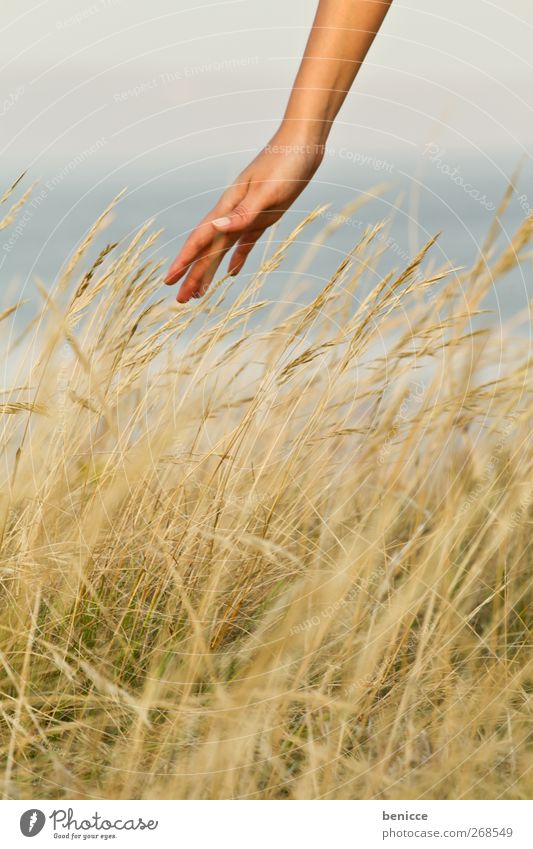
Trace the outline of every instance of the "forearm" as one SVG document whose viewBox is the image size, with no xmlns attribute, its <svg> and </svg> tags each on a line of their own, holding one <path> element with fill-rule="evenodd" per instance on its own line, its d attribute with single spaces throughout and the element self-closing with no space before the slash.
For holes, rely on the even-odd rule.
<svg viewBox="0 0 533 849">
<path fill-rule="evenodd" d="M 297 136 L 320 145 L 325 143 L 333 122 L 357 74 L 393 0 L 320 0 L 301 64 L 289 99 L 282 126 L 291 136 Z"/>
<path fill-rule="evenodd" d="M 325 142 L 332 124 L 382 22 L 392 0 L 320 0 L 313 26 L 281 126 L 272 139 L 223 194 L 216 205 L 191 233 L 167 273 L 166 282 L 172 285 L 187 274 L 179 289 L 177 300 L 184 303 L 206 291 L 224 254 L 235 246 L 228 269 L 230 274 L 235 275 L 241 270 L 252 247 L 261 237 L 266 228 L 277 222 L 311 180 L 322 160 Z"/>
</svg>

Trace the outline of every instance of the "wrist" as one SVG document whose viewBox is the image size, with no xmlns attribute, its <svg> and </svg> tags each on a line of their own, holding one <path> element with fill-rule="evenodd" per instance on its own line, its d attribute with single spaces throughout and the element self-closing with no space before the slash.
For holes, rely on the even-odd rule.
<svg viewBox="0 0 533 849">
<path fill-rule="evenodd" d="M 325 144 L 329 135 L 331 127 L 331 122 L 323 119 L 292 117 L 286 114 L 282 121 L 278 132 L 285 134 L 294 138 L 299 138 L 303 141 L 309 141 L 310 143 Z"/>
<path fill-rule="evenodd" d="M 303 151 L 309 154 L 313 154 L 320 158 L 324 156 L 326 143 L 330 129 L 330 125 L 320 121 L 297 119 L 293 119 L 285 117 L 274 136 L 273 141 L 279 144 L 301 147 Z"/>
</svg>

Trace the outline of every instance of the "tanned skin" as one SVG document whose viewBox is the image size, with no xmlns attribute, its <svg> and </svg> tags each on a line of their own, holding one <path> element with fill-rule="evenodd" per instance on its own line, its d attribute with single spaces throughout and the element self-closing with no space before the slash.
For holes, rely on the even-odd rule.
<svg viewBox="0 0 533 849">
<path fill-rule="evenodd" d="M 390 7 L 392 0 L 320 0 L 302 60 L 280 127 L 267 145 L 224 192 L 215 206 L 190 234 L 168 271 L 164 282 L 172 285 L 182 280 L 177 296 L 178 302 L 184 303 L 205 293 L 226 253 L 233 250 L 227 270 L 234 276 L 239 273 L 252 249 L 267 228 L 279 220 L 312 179 L 323 158 L 326 141 L 336 116 Z"/>
</svg>

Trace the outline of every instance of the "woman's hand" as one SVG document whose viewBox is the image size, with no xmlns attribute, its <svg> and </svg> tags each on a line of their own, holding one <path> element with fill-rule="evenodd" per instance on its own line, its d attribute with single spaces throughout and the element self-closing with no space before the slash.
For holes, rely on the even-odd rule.
<svg viewBox="0 0 533 849">
<path fill-rule="evenodd" d="M 224 255 L 237 244 L 229 263 L 229 274 L 238 274 L 251 250 L 266 228 L 278 220 L 304 189 L 320 164 L 324 155 L 324 145 L 333 122 L 385 16 L 392 0 L 319 0 L 314 22 L 280 128 L 272 140 L 224 193 L 215 207 L 192 232 L 169 269 L 165 283 L 176 283 L 187 273 L 176 298 L 182 304 L 203 294 L 209 285 Z"/>
<path fill-rule="evenodd" d="M 234 275 L 239 273 L 253 247 L 265 230 L 279 219 L 308 184 L 322 161 L 325 147 L 314 132 L 296 135 L 282 127 L 270 142 L 222 195 L 217 204 L 191 233 L 169 269 L 165 279 L 166 284 L 174 284 L 187 274 L 180 287 L 177 297 L 178 302 L 185 303 L 192 297 L 199 297 L 205 293 L 226 253 L 236 245 L 228 266 L 229 274 Z"/>
<path fill-rule="evenodd" d="M 187 274 L 176 299 L 182 303 L 205 292 L 225 254 L 236 245 L 229 264 L 229 271 L 233 276 L 241 270 L 249 253 L 266 228 L 277 221 L 303 190 L 316 171 L 323 157 L 325 143 L 332 124 L 382 22 L 392 0 L 319 0 L 314 22 L 280 128 L 272 140 L 222 196 L 218 203 L 189 236 L 169 270 L 164 282 L 173 284 Z"/>
</svg>

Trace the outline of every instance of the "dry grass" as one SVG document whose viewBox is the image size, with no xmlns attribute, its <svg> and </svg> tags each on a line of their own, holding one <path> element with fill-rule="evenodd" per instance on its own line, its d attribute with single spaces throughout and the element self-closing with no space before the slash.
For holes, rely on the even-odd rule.
<svg viewBox="0 0 533 849">
<path fill-rule="evenodd" d="M 498 254 L 492 231 L 482 256 L 469 271 L 433 268 L 431 243 L 406 270 L 375 278 L 376 262 L 385 249 L 383 224 L 366 233 L 316 299 L 289 288 L 295 301 L 281 310 L 259 300 L 265 275 L 278 266 L 298 233 L 269 254 L 258 274 L 245 282 L 222 279 L 202 301 L 172 308 L 151 255 L 155 237 L 145 228 L 127 245 L 109 245 L 92 266 L 87 257 L 105 215 L 75 252 L 53 292 L 38 286 L 43 308 L 24 333 L 14 340 L 10 307 L 0 314 L 3 343 L 26 352 L 0 402 L 3 459 L 0 504 L 0 742 L 3 789 L 6 798 L 526 798 L 532 793 L 530 628 L 531 624 L 532 377 L 527 339 L 476 316 L 490 287 L 528 252 L 533 233 L 531 218 Z M 20 205 L 7 209 L 18 189 L 4 195 L 5 225 L 15 226 Z"/>
</svg>

